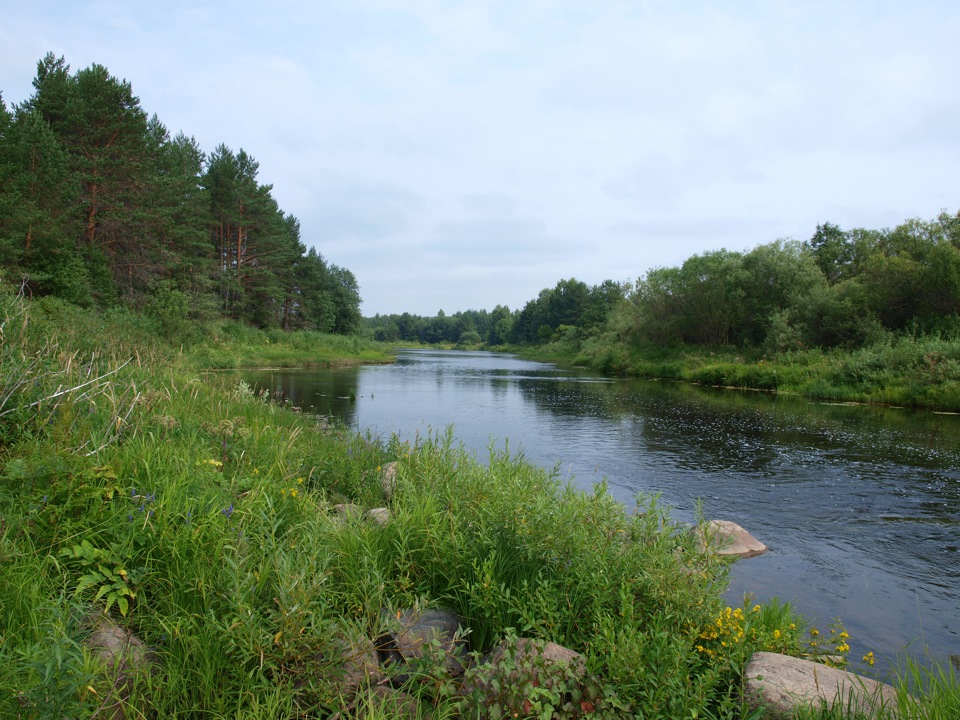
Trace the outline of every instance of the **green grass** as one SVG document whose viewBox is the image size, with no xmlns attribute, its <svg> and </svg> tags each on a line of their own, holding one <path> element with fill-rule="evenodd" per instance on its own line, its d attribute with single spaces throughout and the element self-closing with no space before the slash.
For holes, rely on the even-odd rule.
<svg viewBox="0 0 960 720">
<path fill-rule="evenodd" d="M 503 451 L 480 461 L 463 450 L 448 431 L 407 443 L 357 434 L 267 402 L 244 386 L 205 376 L 128 315 L 90 316 L 60 304 L 5 298 L 0 309 L 4 335 L 0 353 L 0 634 L 0 717 L 45 718 L 101 716 L 114 693 L 109 676 L 83 647 L 84 615 L 107 607 L 116 621 L 145 641 L 159 659 L 154 671 L 136 676 L 128 703 L 129 717 L 220 718 L 334 717 L 348 703 L 338 677 L 340 638 L 378 635 L 383 608 L 448 607 L 470 621 L 469 646 L 478 653 L 515 634 L 559 643 L 585 655 L 590 676 L 583 686 L 559 685 L 593 702 L 593 717 L 742 717 L 738 678 L 750 653 L 764 648 L 801 655 L 811 652 L 803 621 L 786 605 L 725 609 L 721 598 L 728 566 L 701 552 L 688 529 L 677 525 L 655 498 L 639 498 L 635 507 L 623 508 L 601 485 L 589 493 L 562 484 L 555 473 Z M 439 666 L 426 663 L 416 671 L 419 711 L 435 718 L 456 717 L 463 708 Z M 471 716 L 498 718 L 505 708 L 560 707 L 560 696 L 543 688 L 498 699 L 499 709 L 473 707 Z M 924 684 L 927 707 L 946 708 L 957 698 L 954 678 L 936 674 Z M 389 506 L 392 520 L 384 527 L 360 518 L 343 518 L 333 507 L 346 501 L 366 508 Z M 391 717 L 370 690 L 355 699 L 358 717 Z M 387 462 L 397 462 L 396 492 L 385 498 L 380 477 Z M 260 335 L 233 327 L 234 343 L 253 347 Z M 581 705 L 575 704 L 555 717 L 575 717 Z"/>
</svg>

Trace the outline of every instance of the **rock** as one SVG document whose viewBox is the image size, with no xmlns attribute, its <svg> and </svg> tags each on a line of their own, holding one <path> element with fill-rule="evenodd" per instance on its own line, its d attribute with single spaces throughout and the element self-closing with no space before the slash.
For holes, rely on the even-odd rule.
<svg viewBox="0 0 960 720">
<path fill-rule="evenodd" d="M 103 709 L 104 717 L 119 720 L 128 717 L 125 709 L 130 711 L 129 717 L 139 717 L 140 713 L 136 709 L 131 707 L 129 702 L 135 679 L 138 674 L 150 672 L 157 661 L 156 656 L 148 650 L 144 643 L 130 632 L 116 624 L 110 617 L 102 615 L 89 617 L 87 621 L 92 630 L 85 643 L 93 656 L 105 667 L 111 682 L 110 694 L 104 701 Z"/>
<path fill-rule="evenodd" d="M 721 520 L 711 520 L 705 527 L 701 526 L 696 529 L 702 547 L 714 549 L 720 556 L 731 556 L 743 558 L 753 557 L 767 552 L 768 548 L 739 525 L 731 521 Z"/>
<path fill-rule="evenodd" d="M 374 686 L 384 680 L 385 676 L 380 666 L 377 652 L 373 642 L 368 638 L 359 636 L 353 637 L 344 636 L 337 643 L 341 664 L 338 670 L 336 685 L 337 694 L 344 698 L 353 698 L 361 687 Z"/>
<path fill-rule="evenodd" d="M 366 514 L 368 518 L 377 524 L 383 526 L 389 522 L 390 518 L 390 510 L 387 508 L 373 508 L 375 509 L 368 510 Z"/>
<path fill-rule="evenodd" d="M 340 503 L 333 506 L 334 511 L 343 519 L 350 520 L 354 520 L 360 518 L 363 512 L 359 506 L 347 503 Z"/>
<path fill-rule="evenodd" d="M 403 664 L 422 658 L 431 642 L 437 641 L 444 656 L 444 665 L 451 677 L 458 677 L 464 673 L 464 656 L 467 649 L 463 631 L 467 627 L 464 619 L 451 611 L 441 610 L 420 611 L 416 609 L 405 610 L 396 615 L 384 609 L 381 614 L 385 630 L 378 638 L 376 643 L 380 658 L 384 664 L 395 663 Z M 400 674 L 396 680 L 401 684 L 406 678 Z"/>
<path fill-rule="evenodd" d="M 397 478 L 396 480 L 398 462 L 394 461 L 382 466 L 380 478 L 381 486 L 384 496 L 388 501 L 391 500 L 396 490 Z"/>
<path fill-rule="evenodd" d="M 884 708 L 891 710 L 896 707 L 896 690 L 891 686 L 842 670 L 806 660 L 768 652 L 758 652 L 753 655 L 745 670 L 743 678 L 745 701 L 753 708 L 766 707 L 765 718 L 792 718 L 799 704 L 823 705 L 830 709 L 836 704 L 854 709 L 869 716 Z"/>
</svg>

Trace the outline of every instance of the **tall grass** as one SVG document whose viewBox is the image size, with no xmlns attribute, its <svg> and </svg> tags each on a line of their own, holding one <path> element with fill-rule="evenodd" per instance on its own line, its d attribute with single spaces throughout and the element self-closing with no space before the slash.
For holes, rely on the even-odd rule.
<svg viewBox="0 0 960 720">
<path fill-rule="evenodd" d="M 338 675 L 344 638 L 379 636 L 384 613 L 414 606 L 451 608 L 467 620 L 469 648 L 479 653 L 513 633 L 560 643 L 585 655 L 599 712 L 640 717 L 742 717 L 738 680 L 747 657 L 758 648 L 804 654 L 803 623 L 787 606 L 767 606 L 748 616 L 750 632 L 719 634 L 739 617 L 721 602 L 726 563 L 701 551 L 688 529 L 675 524 L 654 498 L 639 498 L 635 507 L 624 508 L 600 485 L 587 494 L 559 482 L 557 474 L 504 451 L 482 463 L 461 448 L 449 432 L 409 441 L 359 435 L 264 401 L 242 384 L 230 387 L 179 363 L 177 351 L 139 335 L 128 317 L 90 317 L 66 307 L 2 299 L 4 341 L 0 369 L 0 654 L 0 717 L 93 717 L 119 698 L 110 676 L 82 645 L 90 613 L 104 611 L 147 644 L 157 660 L 151 671 L 141 671 L 121 701 L 129 717 L 252 718 L 334 717 L 351 701 L 360 717 L 390 717 L 371 689 L 350 700 Z M 434 667 L 415 698 L 423 715 L 456 717 L 462 706 Z M 386 526 L 335 508 L 343 503 L 391 509 Z M 380 482 L 387 462 L 396 462 L 396 489 L 388 499 Z M 946 677 L 930 697 L 952 697 Z"/>
</svg>

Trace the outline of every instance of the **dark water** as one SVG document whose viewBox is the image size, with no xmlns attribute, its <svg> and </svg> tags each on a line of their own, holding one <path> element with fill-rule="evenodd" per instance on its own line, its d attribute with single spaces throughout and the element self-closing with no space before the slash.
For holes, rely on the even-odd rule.
<svg viewBox="0 0 960 720">
<path fill-rule="evenodd" d="M 710 389 L 679 383 L 610 379 L 499 354 L 405 350 L 395 365 L 332 370 L 248 372 L 244 379 L 307 410 L 334 416 L 359 429 L 410 439 L 453 426 L 455 437 L 485 461 L 489 448 L 521 450 L 529 461 L 559 469 L 561 476 L 586 489 L 606 478 L 612 495 L 632 506 L 638 492 L 659 493 L 677 520 L 694 521 L 699 498 L 706 518 L 730 519 L 744 526 L 772 549 L 766 555 L 735 563 L 728 600 L 738 604 L 747 591 L 762 601 L 774 596 L 789 601 L 823 630 L 838 616 L 853 638 L 850 658 L 855 664 L 867 650 L 875 651 L 882 669 L 899 652 L 941 660 L 960 651 L 960 416 L 886 408 L 815 403 L 757 393 Z"/>
</svg>

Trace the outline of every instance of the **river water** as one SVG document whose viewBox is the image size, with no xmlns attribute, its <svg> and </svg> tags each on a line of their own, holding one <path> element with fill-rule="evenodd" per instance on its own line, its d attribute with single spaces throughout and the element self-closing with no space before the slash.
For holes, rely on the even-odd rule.
<svg viewBox="0 0 960 720">
<path fill-rule="evenodd" d="M 737 606 L 747 592 L 760 602 L 775 596 L 792 604 L 823 631 L 837 617 L 852 635 L 850 659 L 855 665 L 869 649 L 877 655 L 881 673 L 905 653 L 924 661 L 960 653 L 960 416 L 858 405 L 817 403 L 767 394 L 707 388 L 681 383 L 615 379 L 494 353 L 405 349 L 395 364 L 335 370 L 265 370 L 244 372 L 244 380 L 308 411 L 336 417 L 356 429 L 411 440 L 452 427 L 456 438 L 485 462 L 490 449 L 521 451 L 530 462 L 559 470 L 561 478 L 586 489 L 605 479 L 613 496 L 632 507 L 638 493 L 658 493 L 677 521 L 694 522 L 698 500 L 706 518 L 733 519 L 770 547 L 767 554 L 735 563 L 727 599 Z"/>
</svg>

